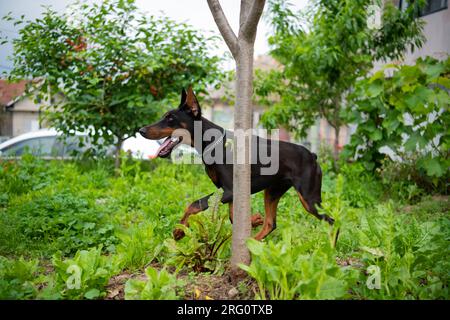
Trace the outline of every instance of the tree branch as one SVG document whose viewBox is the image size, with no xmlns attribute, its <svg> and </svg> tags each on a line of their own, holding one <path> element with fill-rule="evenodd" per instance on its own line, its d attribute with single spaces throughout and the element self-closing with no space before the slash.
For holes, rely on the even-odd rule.
<svg viewBox="0 0 450 320">
<path fill-rule="evenodd" d="M 245 21 L 241 21 L 241 26 L 239 31 L 239 35 L 248 40 L 253 40 L 256 34 L 257 26 L 263 11 L 265 3 L 265 0 L 254 0 L 252 5 L 245 19 Z M 242 12 L 242 6 L 241 9 Z"/>
<path fill-rule="evenodd" d="M 238 50 L 238 40 L 234 32 L 229 24 L 227 19 L 224 13 L 218 0 L 207 0 L 209 7 L 218 28 L 222 36 L 233 56 L 233 57 L 237 58 Z"/>
</svg>

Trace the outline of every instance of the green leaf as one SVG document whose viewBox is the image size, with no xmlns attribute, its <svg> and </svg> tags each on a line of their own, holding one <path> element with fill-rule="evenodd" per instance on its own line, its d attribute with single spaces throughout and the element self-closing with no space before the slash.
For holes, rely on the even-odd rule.
<svg viewBox="0 0 450 320">
<path fill-rule="evenodd" d="M 405 144 L 405 150 L 408 151 L 415 151 L 417 148 L 418 143 L 419 145 L 419 147 L 424 148 L 427 144 L 427 142 L 425 138 L 417 132 L 414 132 L 409 138 Z"/>
<path fill-rule="evenodd" d="M 325 279 L 320 287 L 317 299 L 322 299 L 326 300 L 337 299 L 343 297 L 346 293 L 346 283 L 344 280 L 340 280 L 332 277 L 326 277 L 326 279 Z"/>
<path fill-rule="evenodd" d="M 88 291 L 84 294 L 85 298 L 90 300 L 95 299 L 100 297 L 100 291 L 97 289 L 92 289 Z"/>
<path fill-rule="evenodd" d="M 450 78 L 446 77 L 438 77 L 434 82 L 447 88 L 448 89 L 450 89 Z"/>
<path fill-rule="evenodd" d="M 440 63 L 432 65 L 433 64 L 426 64 L 425 67 L 425 71 L 430 81 L 431 79 L 435 79 L 443 72 L 444 68 L 444 65 L 441 63 Z"/>
<path fill-rule="evenodd" d="M 433 177 L 433 176 L 438 177 L 439 177 L 443 176 L 445 172 L 445 167 L 444 169 L 438 159 L 434 158 L 430 159 L 423 162 L 423 165 L 427 172 L 427 175 Z"/>
<path fill-rule="evenodd" d="M 264 247 L 264 243 L 261 242 L 254 239 L 248 239 L 247 242 L 247 246 L 252 254 L 257 255 L 257 256 L 262 254 Z"/>
<path fill-rule="evenodd" d="M 377 129 L 373 131 L 369 134 L 370 139 L 374 141 L 378 141 L 382 139 L 383 136 L 381 130 L 377 130 Z"/>
<path fill-rule="evenodd" d="M 394 132 L 398 127 L 400 124 L 400 122 L 394 117 L 395 118 L 390 117 L 386 117 L 388 118 L 382 122 L 382 126 L 385 128 L 386 128 L 388 134 L 390 134 Z"/>
<path fill-rule="evenodd" d="M 379 95 L 380 95 L 381 92 L 383 92 L 383 86 L 382 82 L 378 80 L 371 83 L 369 85 L 367 89 L 367 95 L 370 97 L 375 97 Z"/>
</svg>

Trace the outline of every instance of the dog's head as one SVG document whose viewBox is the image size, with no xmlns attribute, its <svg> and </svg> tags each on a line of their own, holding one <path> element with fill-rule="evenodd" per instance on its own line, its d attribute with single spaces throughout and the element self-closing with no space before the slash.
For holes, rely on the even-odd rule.
<svg viewBox="0 0 450 320">
<path fill-rule="evenodd" d="M 172 136 L 175 131 L 189 133 L 191 140 L 194 132 L 194 120 L 201 120 L 201 110 L 197 99 L 191 87 L 189 87 L 187 92 L 183 89 L 181 93 L 181 97 L 180 104 L 178 108 L 167 112 L 158 122 L 141 128 L 139 132 L 142 136 L 148 139 L 155 140 L 166 138 L 157 152 L 157 156 L 164 158 L 169 156 L 171 152 L 177 145 L 183 141 L 183 134 L 177 134 L 176 136 Z"/>
</svg>

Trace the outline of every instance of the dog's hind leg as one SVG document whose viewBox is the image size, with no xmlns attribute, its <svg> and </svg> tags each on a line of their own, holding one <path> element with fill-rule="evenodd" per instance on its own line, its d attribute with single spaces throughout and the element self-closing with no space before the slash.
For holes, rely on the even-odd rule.
<svg viewBox="0 0 450 320">
<path fill-rule="evenodd" d="M 253 229 L 254 228 L 258 226 L 263 224 L 263 220 L 264 221 L 260 214 L 255 214 L 251 216 L 251 221 Z M 229 205 L 229 214 L 230 222 L 233 223 L 233 202 L 230 202 Z"/>
<path fill-rule="evenodd" d="M 320 168 L 317 164 L 309 170 L 305 170 L 302 174 L 300 178 L 295 180 L 293 184 L 296 190 L 300 200 L 304 208 L 318 219 L 327 221 L 332 226 L 335 220 L 325 214 L 319 214 L 317 207 L 320 207 L 321 199 L 321 195 L 322 173 Z"/>
<path fill-rule="evenodd" d="M 264 190 L 264 195 L 265 217 L 263 226 L 259 233 L 255 237 L 256 240 L 260 240 L 267 236 L 271 232 L 276 228 L 276 216 L 278 203 L 283 194 L 291 187 L 285 186 L 287 187 L 270 187 Z"/>
<path fill-rule="evenodd" d="M 305 198 L 300 191 L 297 190 L 297 193 L 302 204 L 306 211 L 310 213 L 320 220 L 324 220 L 328 222 L 332 226 L 334 222 L 334 219 L 325 214 L 319 214 L 317 207 L 318 205 L 320 208 L 320 201 L 315 200 L 312 198 Z"/>
<path fill-rule="evenodd" d="M 208 201 L 212 194 L 210 194 L 200 199 L 195 201 L 189 205 L 180 221 L 180 225 L 181 224 L 188 226 L 188 220 L 191 215 L 196 214 L 207 209 L 208 209 Z M 185 235 L 184 231 L 182 229 L 176 228 L 173 232 L 174 240 L 178 240 L 184 237 Z"/>
</svg>

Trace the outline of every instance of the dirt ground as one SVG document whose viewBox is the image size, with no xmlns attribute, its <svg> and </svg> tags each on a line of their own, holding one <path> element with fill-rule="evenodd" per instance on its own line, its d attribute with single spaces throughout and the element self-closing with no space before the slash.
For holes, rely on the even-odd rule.
<svg viewBox="0 0 450 320">
<path fill-rule="evenodd" d="M 233 286 L 226 271 L 223 275 L 216 275 L 204 273 L 192 275 L 180 272 L 177 278 L 185 283 L 184 290 L 184 299 L 189 300 L 214 300 L 253 299 L 257 288 L 256 284 L 253 280 L 248 278 L 241 281 L 237 287 Z M 134 273 L 124 272 L 111 278 L 107 287 L 107 295 L 105 299 L 110 300 L 124 300 L 124 287 L 127 280 L 131 279 L 146 280 L 146 274 L 142 271 Z M 156 264 L 150 265 L 157 270 L 163 268 Z"/>
</svg>

